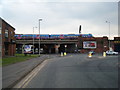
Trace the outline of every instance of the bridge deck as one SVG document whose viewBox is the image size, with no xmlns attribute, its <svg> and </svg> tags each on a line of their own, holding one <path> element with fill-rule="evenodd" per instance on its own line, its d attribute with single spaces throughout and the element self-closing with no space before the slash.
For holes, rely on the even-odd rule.
<svg viewBox="0 0 120 90">
<path fill-rule="evenodd" d="M 40 43 L 43 44 L 74 44 L 78 42 L 78 40 L 40 40 Z M 16 40 L 16 44 L 30 44 L 31 43 L 32 45 L 33 41 L 33 40 Z M 38 44 L 39 42 L 39 40 L 35 40 L 34 39 L 34 44 Z"/>
</svg>

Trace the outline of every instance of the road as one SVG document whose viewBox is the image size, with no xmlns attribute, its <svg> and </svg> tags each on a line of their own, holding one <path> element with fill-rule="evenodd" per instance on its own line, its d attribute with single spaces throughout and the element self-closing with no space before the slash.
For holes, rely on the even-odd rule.
<svg viewBox="0 0 120 90">
<path fill-rule="evenodd" d="M 117 67 L 118 61 L 118 56 L 112 56 L 102 57 L 102 55 L 98 54 L 97 55 L 93 55 L 93 57 L 89 58 L 88 58 L 87 54 L 72 54 L 64 57 L 62 57 L 51 59 L 46 60 L 46 62 L 37 74 L 30 80 L 24 85 L 24 88 L 117 88 L 118 86 L 118 65 Z"/>
</svg>

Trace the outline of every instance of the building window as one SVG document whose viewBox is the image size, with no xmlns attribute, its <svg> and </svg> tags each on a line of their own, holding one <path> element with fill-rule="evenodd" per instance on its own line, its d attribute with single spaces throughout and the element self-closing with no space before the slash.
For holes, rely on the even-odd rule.
<svg viewBox="0 0 120 90">
<path fill-rule="evenodd" d="M 8 30 L 6 28 L 5 33 L 5 37 L 8 38 Z"/>
<path fill-rule="evenodd" d="M 0 35 L 2 32 L 2 27 L 0 25 Z"/>
<path fill-rule="evenodd" d="M 13 34 L 12 30 L 11 32 L 11 36 Z"/>
</svg>

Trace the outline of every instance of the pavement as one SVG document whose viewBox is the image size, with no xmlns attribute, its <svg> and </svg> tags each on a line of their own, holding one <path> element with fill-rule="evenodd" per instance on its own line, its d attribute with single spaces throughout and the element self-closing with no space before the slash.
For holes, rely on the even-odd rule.
<svg viewBox="0 0 120 90">
<path fill-rule="evenodd" d="M 25 62 L 21 62 L 14 64 L 13 64 L 6 66 L 2 67 L 2 88 L 11 88 L 12 87 L 24 77 L 29 73 L 35 68 L 43 62 L 44 60 L 57 57 L 61 56 L 58 54 L 54 54 L 56 55 L 52 54 L 50 55 L 43 55 L 40 57 L 34 58 L 29 60 L 23 61 Z"/>
</svg>

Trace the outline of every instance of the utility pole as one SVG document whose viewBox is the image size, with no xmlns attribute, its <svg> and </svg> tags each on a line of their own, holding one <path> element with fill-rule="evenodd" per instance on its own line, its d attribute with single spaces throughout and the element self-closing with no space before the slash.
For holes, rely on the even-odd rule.
<svg viewBox="0 0 120 90">
<path fill-rule="evenodd" d="M 40 21 L 42 21 L 42 19 L 39 19 L 39 57 L 40 55 Z"/>
<path fill-rule="evenodd" d="M 34 53 L 34 28 L 38 28 L 37 27 L 33 27 L 33 55 Z"/>
<path fill-rule="evenodd" d="M 110 21 L 106 21 L 107 24 L 108 22 L 109 28 L 109 40 L 108 38 L 109 42 L 109 51 L 111 46 L 110 43 Z"/>
</svg>

